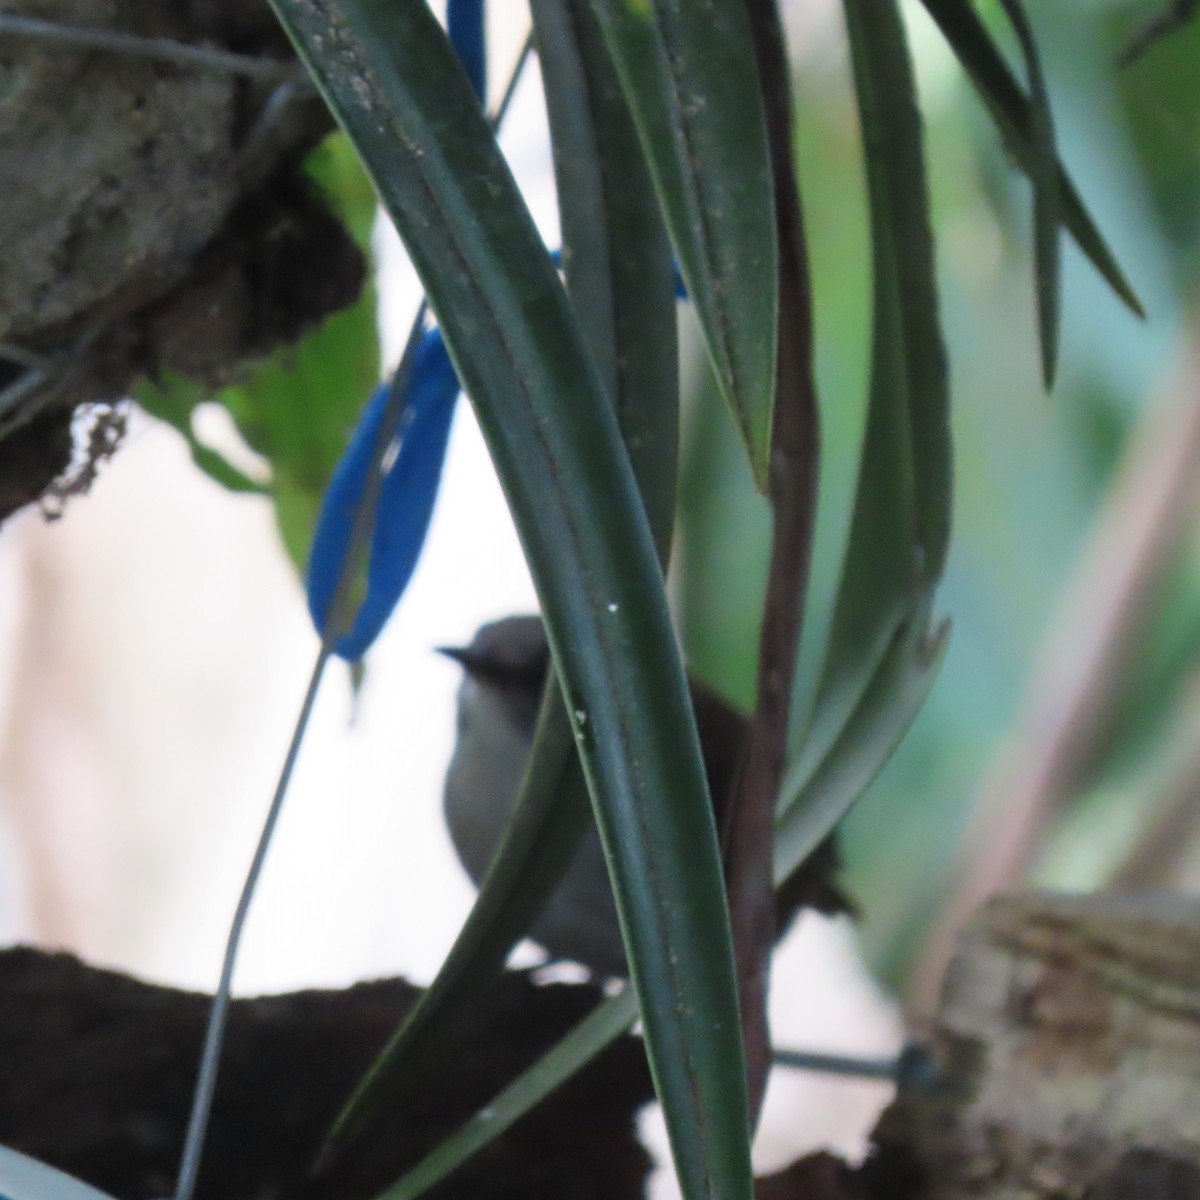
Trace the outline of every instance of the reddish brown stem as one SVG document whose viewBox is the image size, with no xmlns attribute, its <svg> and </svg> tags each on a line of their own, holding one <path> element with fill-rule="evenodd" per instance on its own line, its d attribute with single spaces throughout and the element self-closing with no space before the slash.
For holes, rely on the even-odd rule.
<svg viewBox="0 0 1200 1200">
<path fill-rule="evenodd" d="M 812 325 L 807 262 L 800 203 L 792 159 L 791 89 L 784 37 L 775 0 L 747 0 L 763 94 L 774 181 L 779 263 L 779 316 L 775 404 L 768 489 L 774 517 L 773 539 L 761 632 L 756 703 L 745 760 L 723 832 L 726 874 L 740 996 L 751 1113 L 757 1119 L 772 1058 L 766 1007 L 771 954 L 776 934 L 772 863 L 775 808 L 785 765 L 789 708 L 809 572 L 818 464 L 818 419 L 812 360 Z"/>
</svg>

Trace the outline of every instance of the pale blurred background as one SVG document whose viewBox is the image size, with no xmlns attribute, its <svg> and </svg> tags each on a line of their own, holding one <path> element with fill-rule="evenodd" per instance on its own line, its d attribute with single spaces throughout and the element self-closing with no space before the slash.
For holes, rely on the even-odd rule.
<svg viewBox="0 0 1200 1200">
<path fill-rule="evenodd" d="M 955 545 L 940 605 L 955 624 L 945 671 L 911 737 L 851 819 L 844 842 L 848 884 L 865 909 L 859 936 L 845 923 L 806 919 L 778 959 L 772 994 L 772 1022 L 781 1044 L 877 1055 L 896 1049 L 903 1034 L 894 994 L 927 1014 L 947 927 L 983 892 L 1028 878 L 1064 885 L 1195 883 L 1200 630 L 1200 541 L 1197 536 L 1200 386 L 1189 346 L 1200 230 L 1200 34 L 1190 26 L 1120 76 L 1111 63 L 1124 38 L 1158 5 L 1053 1 L 1032 13 L 1044 50 L 1063 154 L 1151 315 L 1144 325 L 1127 316 L 1075 250 L 1067 249 L 1063 363 L 1058 391 L 1047 399 L 1038 386 L 1028 242 L 1028 187 L 1008 169 L 988 122 L 937 35 L 914 5 L 911 26 L 925 109 L 955 403 L 958 468 Z M 10 650 L 0 671 L 0 942 L 33 940 L 160 981 L 211 989 L 234 906 L 317 648 L 295 571 L 283 551 L 267 500 L 229 494 L 198 472 L 176 433 L 135 413 L 126 443 L 92 490 L 53 524 L 28 511 L 0 530 L 0 639 Z M 460 404 L 434 526 L 412 587 L 372 653 L 357 704 L 341 666 L 329 672 L 244 940 L 235 986 L 242 993 L 336 984 L 382 974 L 431 978 L 473 898 L 440 823 L 440 782 L 450 753 L 458 669 L 432 649 L 466 642 L 481 621 L 532 607 L 534 594 L 470 409 Z M 836 5 L 787 5 L 797 57 L 802 179 L 814 268 L 826 456 L 814 623 L 826 614 L 849 498 L 865 376 L 869 292 L 857 134 Z M 693 349 L 675 596 L 692 666 L 731 697 L 749 700 L 767 515 L 734 455 Z M 887 1089 L 781 1073 L 773 1083 L 758 1164 L 773 1167 L 818 1144 L 856 1154 Z M 538 78 L 530 72 L 502 139 L 550 243 L 558 241 Z M 415 286 L 392 234 L 379 229 L 385 356 L 393 362 L 415 303 Z M 493 92 L 498 92 L 526 27 L 524 4 L 492 4 Z M 209 433 L 235 451 L 232 432 L 210 413 Z"/>
</svg>

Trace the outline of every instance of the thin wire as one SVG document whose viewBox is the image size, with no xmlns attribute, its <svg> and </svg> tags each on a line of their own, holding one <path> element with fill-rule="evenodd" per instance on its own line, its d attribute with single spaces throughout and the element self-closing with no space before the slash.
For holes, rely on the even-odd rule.
<svg viewBox="0 0 1200 1200">
<path fill-rule="evenodd" d="M 94 322 L 67 349 L 51 357 L 45 357 L 42 365 L 34 364 L 6 386 L 0 389 L 0 441 L 37 417 L 49 407 L 69 376 L 103 328 L 102 323 Z M 35 397 L 46 384 L 53 384 L 48 394 L 28 403 L 22 403 L 29 397 Z M 0 356 L 17 361 L 8 351 L 15 349 L 10 343 L 4 343 L 5 351 Z M 59 376 L 57 383 L 53 383 L 55 375 Z"/>
<path fill-rule="evenodd" d="M 489 123 L 494 134 L 499 133 L 499 128 L 506 117 L 533 49 L 533 38 L 532 32 L 527 35 L 508 79 L 505 90 Z"/>
<path fill-rule="evenodd" d="M 311 95 L 310 90 L 294 79 L 284 81 L 276 85 L 266 99 L 237 150 L 233 166 L 233 172 L 235 176 L 244 174 L 254 163 L 267 144 L 273 132 L 291 104 L 301 96 Z"/>
<path fill-rule="evenodd" d="M 938 1068 L 931 1051 L 919 1042 L 911 1040 L 906 1042 L 897 1055 L 885 1058 L 865 1058 L 776 1048 L 772 1055 L 773 1065 L 851 1078 L 880 1080 L 892 1083 L 901 1091 L 929 1091 L 938 1087 Z"/>
<path fill-rule="evenodd" d="M 0 418 L 16 407 L 29 395 L 35 392 L 49 377 L 43 369 L 32 366 L 17 376 L 13 381 L 0 389 Z"/>
<path fill-rule="evenodd" d="M 113 30 L 71 25 L 3 12 L 0 16 L 0 36 L 18 37 L 62 46 L 67 49 L 80 48 L 168 62 L 179 65 L 267 80 L 298 80 L 313 86 L 302 66 L 296 62 L 249 55 L 158 37 L 150 37 Z"/>
<path fill-rule="evenodd" d="M 45 355 L 28 349 L 18 344 L 5 340 L 0 340 L 0 358 L 16 364 L 25 368 L 34 370 L 49 371 L 53 366 L 52 360 Z"/>
<path fill-rule="evenodd" d="M 896 1056 L 876 1059 L 802 1051 L 775 1049 L 771 1060 L 777 1065 L 795 1069 L 854 1078 L 893 1081 L 897 1078 L 899 1060 Z"/>
<path fill-rule="evenodd" d="M 274 794 L 242 890 L 226 944 L 219 983 L 210 1011 L 173 1200 L 193 1200 L 214 1098 L 229 1007 L 232 979 L 244 926 L 295 767 L 325 669 L 342 632 L 353 577 L 348 565 L 358 559 L 370 534 L 383 479 L 381 463 L 397 436 L 404 413 L 404 396 L 417 349 L 423 334 L 429 301 L 423 297 L 413 321 L 399 367 L 393 377 L 384 416 L 373 443 L 372 458 L 374 465 L 358 503 L 347 549 L 341 563 L 320 648 Z M 503 96 L 490 123 L 494 134 L 506 115 L 533 47 L 530 36 L 522 48 Z"/>
<path fill-rule="evenodd" d="M 423 330 L 426 302 L 422 300 L 400 364 L 393 379 L 384 418 L 373 442 L 372 461 L 377 465 L 369 475 L 357 507 L 351 535 L 343 557 L 318 654 L 271 804 L 236 908 L 224 954 L 220 979 L 210 1012 L 174 1196 L 176 1200 L 191 1200 L 196 1184 L 214 1096 L 229 1005 L 232 978 L 243 929 L 294 770 L 311 715 L 319 685 L 343 625 L 343 613 L 349 597 L 352 574 L 348 565 L 359 557 L 369 536 L 382 483 L 382 473 L 377 466 L 396 435 L 404 409 L 403 396 Z"/>
</svg>

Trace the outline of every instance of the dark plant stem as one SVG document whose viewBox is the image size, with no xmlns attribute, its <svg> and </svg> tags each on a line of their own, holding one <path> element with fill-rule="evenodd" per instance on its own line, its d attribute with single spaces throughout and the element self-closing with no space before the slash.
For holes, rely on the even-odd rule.
<svg viewBox="0 0 1200 1200">
<path fill-rule="evenodd" d="M 775 523 L 760 639 L 756 702 L 745 760 L 722 835 L 744 1038 L 751 1120 L 757 1122 L 772 1057 L 766 1006 L 771 955 L 776 934 L 772 863 L 776 803 L 785 768 L 790 700 L 799 647 L 812 546 L 819 453 L 819 428 L 812 358 L 812 322 L 807 260 L 799 195 L 794 176 L 789 70 L 782 28 L 775 0 L 748 0 L 748 9 L 761 81 L 774 179 L 780 290 L 776 385 L 768 490 Z"/>
</svg>

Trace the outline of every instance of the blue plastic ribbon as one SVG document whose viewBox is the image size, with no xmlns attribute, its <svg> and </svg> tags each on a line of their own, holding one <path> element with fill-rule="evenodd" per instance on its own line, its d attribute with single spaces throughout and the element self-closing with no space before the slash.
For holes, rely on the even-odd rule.
<svg viewBox="0 0 1200 1200">
<path fill-rule="evenodd" d="M 334 653 L 351 662 L 359 661 L 381 631 L 409 583 L 424 544 L 440 481 L 459 384 L 439 330 L 427 331 L 415 355 L 405 395 L 398 443 L 381 483 L 368 559 L 366 595 L 349 630 L 337 639 Z M 308 571 L 307 590 L 310 614 L 319 633 L 325 633 L 334 595 L 352 533 L 356 512 L 372 465 L 376 436 L 383 418 L 391 384 L 383 383 L 374 392 L 327 489 L 316 526 Z"/>
<path fill-rule="evenodd" d="M 483 102 L 486 98 L 487 72 L 486 66 L 485 13 L 483 0 L 449 0 L 447 8 L 447 33 L 476 94 Z"/>
</svg>

